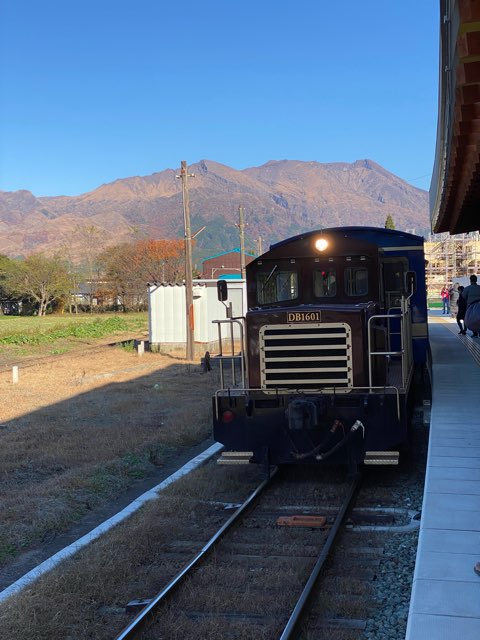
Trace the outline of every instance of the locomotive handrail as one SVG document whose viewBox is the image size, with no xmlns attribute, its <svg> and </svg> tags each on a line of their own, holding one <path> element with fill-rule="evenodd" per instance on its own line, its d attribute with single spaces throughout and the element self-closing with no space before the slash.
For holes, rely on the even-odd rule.
<svg viewBox="0 0 480 640">
<path fill-rule="evenodd" d="M 237 388 L 233 389 L 227 388 L 216 389 L 214 396 L 215 398 L 215 416 L 218 421 L 219 417 L 219 404 L 218 402 L 219 394 L 224 393 L 234 396 L 241 393 L 256 392 L 266 393 L 266 390 L 259 388 Z M 362 391 L 367 390 L 370 392 L 375 391 L 388 390 L 392 390 L 396 393 L 397 415 L 400 421 L 400 393 L 399 388 L 393 385 L 383 385 L 381 386 L 356 386 L 348 387 L 348 391 Z M 324 388 L 310 389 L 311 390 L 303 389 L 301 391 L 302 395 L 319 394 L 335 392 L 335 387 L 322 387 Z M 286 395 L 290 395 L 294 389 L 291 388 L 278 388 L 274 389 L 270 389 L 267 391 L 276 391 L 277 395 L 281 394 Z"/>
<path fill-rule="evenodd" d="M 242 387 L 245 387 L 246 358 L 244 346 L 244 328 L 243 324 L 244 318 L 228 318 L 224 320 L 213 320 L 212 323 L 217 324 L 218 328 L 219 349 L 220 353 L 217 357 L 220 362 L 220 384 L 224 387 L 224 377 L 223 360 L 231 360 L 232 378 L 232 383 L 236 386 L 235 360 L 240 358 L 241 373 L 242 383 Z M 230 324 L 230 334 L 232 355 L 223 355 L 222 335 L 221 327 L 222 324 Z M 233 327 L 234 323 L 238 325 L 240 330 L 240 355 L 235 357 L 234 336 Z"/>
<path fill-rule="evenodd" d="M 402 299 L 402 306 L 394 308 L 400 310 L 400 314 L 393 315 L 389 313 L 385 314 L 380 314 L 372 316 L 368 319 L 367 329 L 368 351 L 369 385 L 372 386 L 373 374 L 373 356 L 379 355 L 390 356 L 401 355 L 401 377 L 403 386 L 405 387 L 408 379 L 407 371 L 411 359 L 409 337 L 407 334 L 410 327 L 408 322 L 405 322 L 409 315 L 409 310 L 407 303 L 411 296 L 406 299 Z M 391 350 L 379 352 L 372 352 L 372 320 L 384 318 L 389 321 L 394 318 L 398 318 L 400 321 L 400 351 L 394 351 Z M 390 346 L 390 327 L 388 324 L 388 343 Z"/>
<path fill-rule="evenodd" d="M 414 294 L 413 290 L 407 298 L 402 298 L 402 304 L 405 311 L 405 315 L 409 321 L 405 325 L 406 338 L 405 342 L 406 348 L 406 358 L 408 359 L 406 363 L 410 369 L 412 362 L 412 324 L 410 320 L 410 315 L 411 311 L 410 306 L 410 300 Z"/>
<path fill-rule="evenodd" d="M 388 316 L 388 321 L 389 321 L 387 329 L 387 341 L 388 347 L 391 351 L 391 337 L 395 335 L 401 336 L 401 327 L 399 332 L 391 331 L 390 320 L 397 319 L 401 318 L 402 312 L 402 306 L 396 306 L 394 307 L 390 307 L 387 312 Z"/>
</svg>

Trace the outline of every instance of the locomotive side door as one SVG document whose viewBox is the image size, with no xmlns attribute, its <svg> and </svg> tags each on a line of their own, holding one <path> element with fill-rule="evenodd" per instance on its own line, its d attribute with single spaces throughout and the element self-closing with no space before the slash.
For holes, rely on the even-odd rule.
<svg viewBox="0 0 480 640">
<path fill-rule="evenodd" d="M 391 320 L 389 319 L 387 325 L 387 347 L 389 351 L 399 351 L 401 348 L 401 326 L 400 319 L 394 317 L 401 314 L 401 299 L 405 292 L 405 275 L 408 270 L 408 261 L 406 257 L 383 257 L 380 262 L 381 266 L 381 287 L 380 296 L 384 312 L 392 316 Z"/>
</svg>

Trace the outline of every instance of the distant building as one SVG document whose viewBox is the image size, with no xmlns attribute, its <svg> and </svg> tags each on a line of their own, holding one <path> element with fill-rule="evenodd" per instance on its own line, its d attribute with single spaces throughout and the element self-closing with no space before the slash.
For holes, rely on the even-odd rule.
<svg viewBox="0 0 480 640">
<path fill-rule="evenodd" d="M 450 235 L 449 233 L 439 234 L 431 234 L 425 242 L 425 257 L 427 261 L 426 271 L 427 283 L 432 291 L 436 289 L 440 290 L 444 284 L 453 284 L 463 277 L 467 277 L 468 281 L 470 275 L 479 273 L 480 267 L 480 232 L 474 232 L 466 234 Z"/>
<path fill-rule="evenodd" d="M 469 275 L 480 273 L 480 233 L 477 231 L 466 234 L 451 235 L 447 233 L 439 234 L 431 234 L 425 242 L 426 276 L 429 303 L 437 307 L 441 306 L 440 290 L 445 285 L 455 287 L 459 284 L 466 285 L 470 284 Z"/>
<path fill-rule="evenodd" d="M 241 279 L 241 260 L 240 249 L 236 248 L 228 252 L 224 252 L 210 257 L 204 260 L 202 266 L 202 277 L 206 279 Z M 249 264 L 255 257 L 253 254 L 245 252 L 245 265 Z"/>
</svg>

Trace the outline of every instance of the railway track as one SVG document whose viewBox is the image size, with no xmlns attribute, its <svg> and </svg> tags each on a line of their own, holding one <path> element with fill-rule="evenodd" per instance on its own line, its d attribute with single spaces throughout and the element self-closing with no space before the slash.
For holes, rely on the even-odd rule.
<svg viewBox="0 0 480 640">
<path fill-rule="evenodd" d="M 251 505 L 245 518 L 204 554 L 193 571 L 189 571 L 148 616 L 141 637 L 178 639 L 199 638 L 279 638 L 316 562 L 347 488 L 339 471 L 325 469 L 309 475 L 305 468 L 283 469 Z M 401 467 L 366 467 L 355 504 L 319 577 L 320 586 L 314 589 L 303 610 L 300 622 L 302 640 L 356 640 L 372 637 L 404 638 L 423 487 L 422 482 L 428 438 L 420 413 L 416 420 L 415 456 L 407 459 Z M 103 565 L 90 572 L 95 554 L 86 557 L 89 569 L 83 569 L 80 558 L 75 581 L 81 574 L 83 584 L 92 585 L 92 593 L 86 597 L 84 589 L 71 608 L 52 615 L 51 604 L 54 599 L 47 585 L 37 584 L 35 588 L 40 598 L 45 585 L 46 624 L 36 622 L 38 607 L 29 615 L 21 606 L 12 609 L 11 638 L 25 638 L 25 628 L 35 628 L 27 637 L 53 638 L 59 617 L 76 638 L 96 637 L 111 640 L 134 621 L 133 608 L 145 608 L 173 577 L 185 567 L 238 506 L 225 502 L 245 493 L 234 489 L 257 475 L 231 475 L 227 491 L 215 491 L 217 477 L 207 472 L 197 487 L 186 485 L 143 524 L 153 532 L 141 538 L 143 544 L 132 543 L 135 553 L 126 554 L 130 544 L 119 545 L 117 577 L 112 581 L 112 561 L 107 554 L 107 578 L 103 574 Z M 292 516 L 315 516 L 320 514 L 327 518 L 323 527 L 303 527 Z M 125 605 L 134 598 L 147 598 L 149 602 L 135 603 L 127 614 Z M 278 523 L 280 517 L 292 520 L 290 527 Z M 175 540 L 168 535 L 168 530 L 175 531 Z M 21 632 L 17 627 L 16 620 L 22 620 Z M 121 575 L 129 576 L 121 585 Z M 75 586 L 66 590 L 75 594 Z"/>
<path fill-rule="evenodd" d="M 153 598 L 130 603 L 127 610 L 141 609 L 115 640 L 138 638 L 208 637 L 213 638 L 293 638 L 303 623 L 309 600 L 358 489 L 358 479 L 349 484 L 339 481 L 332 483 L 318 483 L 318 477 L 307 480 L 296 472 L 287 473 L 282 470 L 271 482 L 264 481 L 235 512 L 184 568 Z M 190 545 L 185 541 L 175 541 L 171 549 Z"/>
</svg>

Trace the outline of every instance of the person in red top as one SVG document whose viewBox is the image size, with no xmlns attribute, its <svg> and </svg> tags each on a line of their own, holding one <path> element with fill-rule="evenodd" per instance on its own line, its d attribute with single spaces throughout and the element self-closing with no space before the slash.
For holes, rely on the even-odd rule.
<svg viewBox="0 0 480 640">
<path fill-rule="evenodd" d="M 450 293 L 446 285 L 442 288 L 440 295 L 441 295 L 443 308 L 442 314 L 450 314 Z"/>
</svg>

